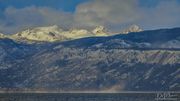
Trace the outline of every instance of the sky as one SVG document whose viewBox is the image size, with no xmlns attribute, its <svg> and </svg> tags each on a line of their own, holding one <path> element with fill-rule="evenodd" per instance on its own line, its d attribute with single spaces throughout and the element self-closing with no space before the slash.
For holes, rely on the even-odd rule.
<svg viewBox="0 0 180 101">
<path fill-rule="evenodd" d="M 11 34 L 15 33 L 19 31 L 34 27 L 42 26 L 46 26 L 57 25 L 65 29 L 74 28 L 84 28 L 88 29 L 93 28 L 100 25 L 104 26 L 109 30 L 117 32 L 126 27 L 133 24 L 139 25 L 141 27 L 146 30 L 163 28 L 167 28 L 180 27 L 180 0 L 0 0 L 0 33 Z"/>
</svg>

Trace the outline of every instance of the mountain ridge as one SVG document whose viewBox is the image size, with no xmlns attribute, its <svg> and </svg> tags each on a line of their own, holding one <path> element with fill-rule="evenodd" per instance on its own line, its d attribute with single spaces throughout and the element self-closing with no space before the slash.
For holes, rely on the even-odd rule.
<svg viewBox="0 0 180 101">
<path fill-rule="evenodd" d="M 37 27 L 30 29 L 25 30 L 17 33 L 15 34 L 10 35 L 0 34 L 0 38 L 9 38 L 11 39 L 20 41 L 25 40 L 28 42 L 29 39 L 30 43 L 32 41 L 37 41 L 35 42 L 42 41 L 48 42 L 61 41 L 66 41 L 80 38 L 91 37 L 105 36 L 109 36 L 122 33 L 123 34 L 127 34 L 130 32 L 138 32 L 141 31 L 139 27 L 135 25 L 134 26 L 130 26 L 127 30 L 127 31 L 130 31 L 125 33 L 124 32 L 116 33 L 111 33 L 106 30 L 104 26 L 98 26 L 92 30 L 80 29 L 76 29 L 64 30 L 58 26 L 56 25 L 52 25 L 54 26 L 41 27 Z"/>
<path fill-rule="evenodd" d="M 135 32 L 127 34 L 121 34 L 112 36 L 102 37 L 91 37 L 83 38 L 67 41 L 63 41 L 36 43 L 31 44 L 27 43 L 16 42 L 15 40 L 2 38 L 0 41 L 0 88 L 25 89 L 23 88 L 32 89 L 36 89 L 66 91 L 102 91 L 106 90 L 113 91 L 179 91 L 180 89 L 180 79 L 179 75 L 180 59 L 180 44 L 177 43 L 180 41 L 180 28 L 174 28 L 172 29 L 164 29 L 149 31 Z"/>
</svg>

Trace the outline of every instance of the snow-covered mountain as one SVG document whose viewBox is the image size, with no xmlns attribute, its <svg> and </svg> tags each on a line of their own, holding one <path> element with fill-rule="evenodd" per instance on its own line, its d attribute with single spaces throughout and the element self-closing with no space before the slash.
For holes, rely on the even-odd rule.
<svg viewBox="0 0 180 101">
<path fill-rule="evenodd" d="M 12 88 L 26 89 L 47 90 L 70 91 L 85 91 L 89 90 L 94 91 L 128 91 L 126 90 L 135 91 L 180 91 L 180 79 L 179 75 L 180 71 L 180 28 L 175 28 L 173 29 L 164 29 L 147 31 L 135 32 L 127 34 L 120 34 L 112 36 L 104 37 L 90 37 L 84 38 L 61 42 L 43 43 L 38 44 L 33 42 L 32 44 L 17 42 L 10 39 L 0 39 L 0 88 Z M 101 30 L 104 28 L 100 27 L 99 29 Z"/>
<path fill-rule="evenodd" d="M 130 27 L 122 31 L 123 34 L 127 34 L 133 32 L 139 32 L 144 31 L 137 25 L 131 25 Z"/>
<path fill-rule="evenodd" d="M 108 31 L 104 28 L 106 27 L 101 26 L 98 26 L 91 32 L 96 36 L 110 36 L 110 32 L 109 34 Z"/>
<path fill-rule="evenodd" d="M 4 38 L 6 36 L 4 34 L 0 33 L 0 38 Z"/>
<path fill-rule="evenodd" d="M 8 35 L 0 34 L 0 37 L 3 38 L 9 38 L 15 40 L 22 41 L 26 40 L 27 42 L 30 41 L 30 42 L 33 41 L 37 41 L 35 42 L 42 41 L 50 42 L 59 41 L 64 41 L 71 40 L 75 39 L 88 37 L 103 36 L 108 36 L 108 33 L 104 31 L 104 27 L 101 26 L 96 28 L 95 29 L 91 31 L 84 29 L 74 29 L 68 30 L 66 31 L 60 28 L 56 25 L 52 26 L 44 27 L 38 27 L 30 29 L 25 30 L 21 32 L 15 33 L 17 34 Z"/>
<path fill-rule="evenodd" d="M 50 42 L 58 40 L 66 40 L 66 37 L 62 36 L 64 35 L 58 34 L 64 31 L 63 30 L 59 28 L 57 27 L 59 26 L 50 26 L 48 27 L 39 27 L 32 29 L 24 30 L 26 31 L 18 32 L 18 33 L 11 36 L 13 40 L 14 39 L 20 39 L 18 40 L 22 39 L 25 39 L 35 41 L 48 41 Z"/>
<path fill-rule="evenodd" d="M 30 29 L 29 29 L 19 32 L 15 34 L 10 35 L 0 34 L 0 38 L 9 38 L 18 41 L 24 41 L 29 42 L 36 41 L 34 42 L 42 41 L 49 42 L 60 41 L 64 41 L 76 39 L 88 37 L 106 36 L 109 36 L 114 35 L 106 30 L 105 27 L 101 26 L 98 26 L 92 30 L 80 29 L 76 29 L 64 30 L 58 26 L 56 25 L 52 26 L 42 27 L 38 27 Z M 137 26 L 135 25 L 131 26 L 130 27 L 124 31 L 119 33 L 125 34 L 124 33 L 128 34 L 130 32 L 138 32 L 142 30 Z"/>
</svg>

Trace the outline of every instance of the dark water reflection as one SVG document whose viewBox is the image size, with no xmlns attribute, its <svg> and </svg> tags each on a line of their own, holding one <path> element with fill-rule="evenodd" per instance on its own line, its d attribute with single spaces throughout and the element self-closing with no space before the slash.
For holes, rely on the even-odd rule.
<svg viewBox="0 0 180 101">
<path fill-rule="evenodd" d="M 179 97 L 180 95 L 179 93 L 14 93 L 8 94 L 2 93 L 4 94 L 0 94 L 0 101 L 180 101 Z"/>
</svg>

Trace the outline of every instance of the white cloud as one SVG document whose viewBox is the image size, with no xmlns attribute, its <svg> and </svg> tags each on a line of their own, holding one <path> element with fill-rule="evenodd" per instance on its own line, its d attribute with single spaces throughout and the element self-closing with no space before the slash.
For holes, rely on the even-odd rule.
<svg viewBox="0 0 180 101">
<path fill-rule="evenodd" d="M 122 26 L 125 25 L 133 24 L 137 24 L 143 27 L 143 28 L 150 29 L 164 27 L 171 27 L 180 26 L 180 19 L 179 21 L 180 15 L 180 4 L 178 3 L 174 0 L 162 0 L 155 6 L 151 8 L 149 7 L 140 7 L 139 4 L 138 0 L 94 0 L 89 2 L 82 4 L 77 7 L 77 9 L 75 17 L 75 21 L 82 26 L 89 26 L 104 25 L 111 28 L 116 30 L 121 29 Z"/>
<path fill-rule="evenodd" d="M 143 11 L 141 15 L 142 15 L 141 20 L 140 18 L 137 22 L 141 23 L 144 27 L 149 28 L 157 28 L 161 27 L 159 28 L 166 27 L 173 27 L 180 26 L 180 19 L 179 21 L 180 15 L 180 4 L 175 1 L 176 0 L 172 1 L 174 0 L 170 0 L 168 1 L 163 1 L 158 4 L 155 8 L 147 8 L 143 9 Z"/>
<path fill-rule="evenodd" d="M 77 7 L 75 17 L 75 21 L 84 26 L 84 25 L 88 26 L 105 25 L 128 23 L 129 23 L 139 18 L 139 16 L 137 13 L 138 9 L 138 5 L 137 1 L 133 0 L 94 0 L 80 5 Z"/>
<path fill-rule="evenodd" d="M 9 33 L 13 33 L 29 27 L 42 26 L 55 25 L 53 24 L 59 25 L 63 27 L 71 27 L 68 25 L 72 25 L 73 21 L 73 17 L 71 13 L 69 13 L 65 12 L 50 8 L 43 7 L 39 7 L 31 6 L 32 7 L 21 8 L 23 9 L 18 9 L 11 7 L 6 8 L 6 11 L 5 9 L 4 14 L 5 18 L 2 20 L 0 22 L 3 22 L 0 25 L 0 31 Z"/>
<path fill-rule="evenodd" d="M 161 0 L 158 4 L 151 8 L 147 7 L 140 7 L 139 4 L 138 0 L 90 0 L 92 1 L 82 3 L 78 5 L 75 12 L 74 13 L 70 13 L 46 7 L 37 7 L 33 6 L 19 9 L 11 7 L 6 8 L 6 9 L 3 13 L 4 18 L 0 18 L 0 32 L 12 33 L 15 32 L 19 31 L 28 27 L 43 26 L 53 25 L 55 24 L 65 28 L 78 27 L 84 27 L 88 28 L 90 27 L 94 27 L 98 25 L 103 25 L 111 29 L 112 30 L 118 30 L 120 29 L 124 26 L 122 25 L 137 24 L 144 28 L 148 29 L 164 27 L 171 27 L 180 26 L 180 4 L 178 3 L 174 0 Z"/>
</svg>

